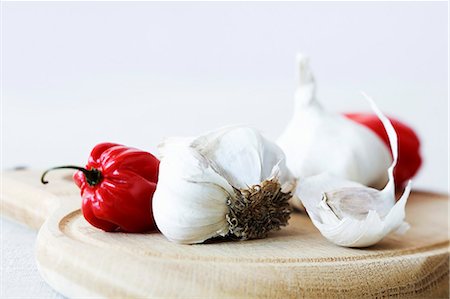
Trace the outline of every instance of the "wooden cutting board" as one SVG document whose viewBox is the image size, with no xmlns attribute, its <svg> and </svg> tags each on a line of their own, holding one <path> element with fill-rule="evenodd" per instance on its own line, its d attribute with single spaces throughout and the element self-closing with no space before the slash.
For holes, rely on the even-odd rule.
<svg viewBox="0 0 450 299">
<path fill-rule="evenodd" d="M 40 185 L 40 172 L 26 171 L 15 171 L 2 173 L 3 190 L 1 196 L 3 214 L 39 230 L 36 248 L 36 257 L 39 270 L 44 279 L 57 291 L 69 297 L 141 298 L 145 297 L 170 298 L 178 297 L 219 298 L 363 298 L 392 296 L 406 298 L 449 298 L 449 263 L 448 196 L 418 192 L 413 193 L 407 204 L 407 220 L 412 228 L 404 235 L 391 235 L 375 246 L 364 249 L 352 249 L 335 246 L 322 237 L 306 215 L 297 213 L 291 218 L 289 226 L 273 233 L 267 239 L 239 242 L 216 242 L 198 245 L 180 245 L 169 242 L 159 233 L 140 234 L 106 233 L 91 226 L 85 221 L 79 209 L 81 203 L 78 189 L 71 181 L 69 173 L 63 171 L 49 174 L 49 185 Z"/>
</svg>

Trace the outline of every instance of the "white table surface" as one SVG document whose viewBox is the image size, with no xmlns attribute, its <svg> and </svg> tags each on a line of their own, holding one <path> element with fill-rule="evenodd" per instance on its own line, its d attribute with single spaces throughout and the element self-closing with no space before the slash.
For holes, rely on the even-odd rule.
<svg viewBox="0 0 450 299">
<path fill-rule="evenodd" d="M 60 299 L 65 297 L 57 293 L 46 284 L 40 276 L 38 272 L 36 262 L 34 256 L 34 250 L 36 238 L 36 232 L 24 226 L 3 217 L 0 218 L 1 232 L 1 289 L 0 298 L 22 298 L 26 299 L 37 298 L 43 298 Z"/>
</svg>

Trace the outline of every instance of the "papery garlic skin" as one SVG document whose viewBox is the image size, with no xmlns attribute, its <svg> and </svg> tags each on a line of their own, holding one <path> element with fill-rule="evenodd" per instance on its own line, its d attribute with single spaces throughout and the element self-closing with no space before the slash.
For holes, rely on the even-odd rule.
<svg viewBox="0 0 450 299">
<path fill-rule="evenodd" d="M 323 236 L 336 245 L 347 247 L 367 247 L 375 244 L 382 240 L 388 234 L 395 231 L 402 233 L 408 229 L 409 225 L 404 221 L 405 215 L 405 206 L 411 189 L 411 185 L 409 182 L 403 194 L 397 203 L 393 206 L 388 204 L 382 209 L 390 211 L 383 217 L 375 210 L 380 205 L 372 206 L 366 206 L 366 210 L 365 217 L 347 215 L 342 218 L 338 217 L 327 203 L 325 197 L 315 203 L 319 202 L 318 206 L 311 206 L 300 191 L 296 193 L 301 199 L 313 223 L 319 230 Z M 308 188 L 306 184 L 298 187 L 300 188 Z M 320 184 L 313 188 L 321 189 Z M 386 198 L 379 197 L 380 200 L 386 200 Z M 350 192 L 347 196 L 353 196 Z"/>
<path fill-rule="evenodd" d="M 214 237 L 232 235 L 238 238 L 243 239 L 254 237 L 254 227 L 250 227 L 247 231 L 243 232 L 239 222 L 236 226 L 235 214 L 243 213 L 241 208 L 232 205 L 240 204 L 246 213 L 245 206 L 241 200 L 247 201 L 251 196 L 255 196 L 264 204 L 264 199 L 261 194 L 253 193 L 261 189 L 273 196 L 267 200 L 280 200 L 277 217 L 281 217 L 283 222 L 287 222 L 290 211 L 287 201 L 291 197 L 290 192 L 295 186 L 295 180 L 285 165 L 285 158 L 283 152 L 278 146 L 264 138 L 255 130 L 243 127 L 221 129 L 196 138 L 174 139 L 169 139 L 160 146 L 161 156 L 158 185 L 153 198 L 153 212 L 157 226 L 168 239 L 175 242 L 188 244 L 199 243 Z M 266 223 L 268 228 L 272 229 L 276 228 L 276 224 Z M 283 192 L 278 192 L 281 187 Z"/>
<path fill-rule="evenodd" d="M 403 194 L 397 203 L 395 203 L 395 185 L 393 171 L 397 161 L 398 154 L 397 135 L 389 120 L 384 116 L 371 99 L 366 96 L 374 111 L 382 122 L 388 134 L 393 157 L 393 161 L 387 172 L 389 180 L 383 190 L 377 190 L 352 181 L 347 180 L 325 173 L 307 178 L 299 182 L 296 193 L 305 207 L 313 223 L 328 240 L 338 245 L 348 247 L 366 247 L 375 244 L 391 232 L 396 231 L 403 232 L 410 226 L 404 222 L 405 214 L 405 206 L 411 190 L 411 182 L 408 183 Z"/>
<path fill-rule="evenodd" d="M 323 108 L 316 98 L 316 87 L 312 73 L 309 67 L 308 59 L 298 54 L 299 84 L 297 91 L 294 116 L 277 142 L 286 154 L 288 167 L 297 178 L 301 179 L 327 172 L 339 178 L 346 179 L 376 188 L 382 188 L 387 182 L 387 170 L 392 161 L 389 150 L 378 137 L 378 136 L 369 129 L 348 119 L 337 113 L 330 112 Z"/>
</svg>

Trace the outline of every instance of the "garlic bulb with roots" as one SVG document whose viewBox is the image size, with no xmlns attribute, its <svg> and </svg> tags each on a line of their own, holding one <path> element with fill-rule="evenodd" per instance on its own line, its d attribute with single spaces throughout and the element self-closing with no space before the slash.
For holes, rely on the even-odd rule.
<svg viewBox="0 0 450 299">
<path fill-rule="evenodd" d="M 403 232 L 410 226 L 404 222 L 405 214 L 405 207 L 411 188 L 411 180 L 407 185 L 403 194 L 396 204 L 395 199 L 395 185 L 393 171 L 396 165 L 398 153 L 397 135 L 391 123 L 382 113 L 371 99 L 366 96 L 374 111 L 382 122 L 388 134 L 393 160 L 387 172 L 388 182 L 384 188 L 380 191 L 349 180 L 343 179 L 327 173 L 309 177 L 299 182 L 296 193 L 305 207 L 313 223 L 328 240 L 340 246 L 353 247 L 362 247 L 371 246 L 393 231 Z"/>
<path fill-rule="evenodd" d="M 299 77 L 299 84 L 297 89 L 294 116 L 277 142 L 286 154 L 287 166 L 297 178 L 301 179 L 327 172 L 337 177 L 357 182 L 367 186 L 382 188 L 387 182 L 387 170 L 392 160 L 389 150 L 378 136 L 369 129 L 339 114 L 328 111 L 319 103 L 315 95 L 316 86 L 307 58 L 299 54 L 297 58 Z"/>
<path fill-rule="evenodd" d="M 156 224 L 162 233 L 171 241 L 189 244 L 198 243 L 219 236 L 242 240 L 266 237 L 269 231 L 278 229 L 287 224 L 291 211 L 288 201 L 292 197 L 291 193 L 295 188 L 296 181 L 285 165 L 285 158 L 281 149 L 275 144 L 266 139 L 255 130 L 244 127 L 232 127 L 218 130 L 196 138 L 175 138 L 166 140 L 160 147 L 161 157 L 158 185 L 153 197 L 153 211 Z"/>
</svg>

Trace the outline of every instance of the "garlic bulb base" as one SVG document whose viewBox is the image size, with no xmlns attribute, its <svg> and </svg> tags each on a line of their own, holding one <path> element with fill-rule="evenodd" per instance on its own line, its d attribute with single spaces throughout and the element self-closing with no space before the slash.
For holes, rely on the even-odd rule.
<svg viewBox="0 0 450 299">
<path fill-rule="evenodd" d="M 229 212 L 226 216 L 229 226 L 229 233 L 228 237 L 235 238 L 242 240 L 257 239 L 266 237 L 269 232 L 275 230 L 279 230 L 282 226 L 286 226 L 290 217 L 292 210 L 289 201 L 292 196 L 291 192 L 283 192 L 277 177 L 264 181 L 260 184 L 254 185 L 246 189 L 235 189 L 236 196 L 228 198 L 227 204 L 229 208 Z"/>
</svg>

